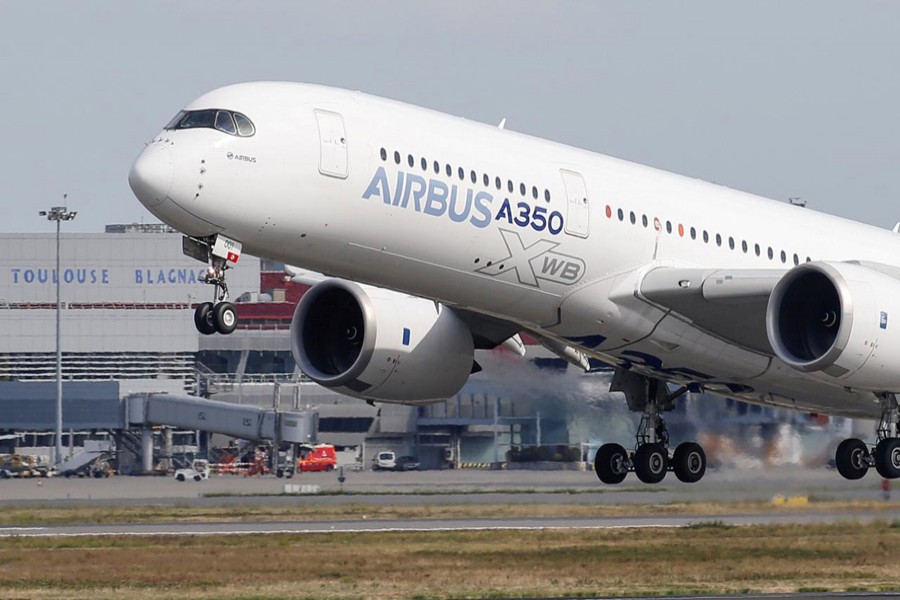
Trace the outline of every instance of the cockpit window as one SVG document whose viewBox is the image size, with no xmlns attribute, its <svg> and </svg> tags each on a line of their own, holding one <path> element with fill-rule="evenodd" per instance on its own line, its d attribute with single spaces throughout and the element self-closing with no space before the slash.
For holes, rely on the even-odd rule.
<svg viewBox="0 0 900 600">
<path fill-rule="evenodd" d="M 205 109 L 193 111 L 181 111 L 166 125 L 165 129 L 170 130 L 201 128 L 212 128 L 227 134 L 248 137 L 254 135 L 255 128 L 252 122 L 243 114 L 221 109 Z"/>
<path fill-rule="evenodd" d="M 231 113 L 224 111 L 217 111 L 215 119 L 215 128 L 223 132 L 233 135 L 237 133 L 236 128 Z"/>
<path fill-rule="evenodd" d="M 240 135 L 247 137 L 251 136 L 256 132 L 253 124 L 247 117 L 240 113 L 234 113 L 234 118 Z"/>
</svg>

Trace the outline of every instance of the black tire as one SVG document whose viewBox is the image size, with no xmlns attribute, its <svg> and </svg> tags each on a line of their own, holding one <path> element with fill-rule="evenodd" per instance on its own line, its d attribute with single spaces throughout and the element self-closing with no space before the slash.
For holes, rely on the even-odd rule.
<svg viewBox="0 0 900 600">
<path fill-rule="evenodd" d="M 275 474 L 277 478 L 281 478 L 284 477 L 284 473 L 285 474 L 283 469 L 280 468 L 276 470 Z"/>
<path fill-rule="evenodd" d="M 634 454 L 633 460 L 635 473 L 642 482 L 650 484 L 655 484 L 661 482 L 664 478 L 668 469 L 668 457 L 666 449 L 662 444 L 656 443 L 641 445 Z"/>
<path fill-rule="evenodd" d="M 875 465 L 876 469 L 881 476 L 887 479 L 895 479 L 900 477 L 900 438 L 886 438 L 878 443 L 875 449 Z"/>
<path fill-rule="evenodd" d="M 595 473 L 603 483 L 612 485 L 621 483 L 625 478 L 628 472 L 627 463 L 628 458 L 626 450 L 620 444 L 611 443 L 604 444 L 598 449 L 595 457 L 594 466 Z"/>
<path fill-rule="evenodd" d="M 707 463 L 705 453 L 703 449 L 699 444 L 692 442 L 685 442 L 676 447 L 672 459 L 672 465 L 674 473 L 679 480 L 686 483 L 694 483 L 700 481 L 705 474 Z"/>
<path fill-rule="evenodd" d="M 195 310 L 194 317 L 195 326 L 199 333 L 206 335 L 210 335 L 216 332 L 216 327 L 212 320 L 213 314 L 213 304 L 210 302 L 206 302 L 199 304 Z"/>
<path fill-rule="evenodd" d="M 869 468 L 869 464 L 866 460 L 869 454 L 865 443 L 858 439 L 853 438 L 843 440 L 839 445 L 836 451 L 835 458 L 835 464 L 838 471 L 843 478 L 850 480 L 856 480 L 865 476 Z"/>
<path fill-rule="evenodd" d="M 183 473 L 180 473 L 176 475 L 176 480 L 180 482 L 184 482 L 185 481 L 185 477 Z"/>
<path fill-rule="evenodd" d="M 195 475 L 194 474 L 193 479 L 196 482 L 200 482 L 202 479 L 203 478 L 199 475 Z"/>
<path fill-rule="evenodd" d="M 236 329 L 238 320 L 235 306 L 229 302 L 222 302 L 214 306 L 212 320 L 216 331 L 221 334 L 226 335 L 230 334 Z"/>
</svg>

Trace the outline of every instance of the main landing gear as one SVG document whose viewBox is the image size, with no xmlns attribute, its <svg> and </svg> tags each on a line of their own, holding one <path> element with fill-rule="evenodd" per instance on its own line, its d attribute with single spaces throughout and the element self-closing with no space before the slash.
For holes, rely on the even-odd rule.
<svg viewBox="0 0 900 600">
<path fill-rule="evenodd" d="M 183 250 L 185 254 L 207 263 L 207 272 L 199 279 L 214 287 L 214 302 L 202 302 L 196 307 L 194 315 L 195 326 L 200 333 L 206 335 L 217 333 L 228 335 L 236 329 L 238 320 L 235 306 L 227 301 L 228 289 L 225 277 L 226 270 L 230 268 L 230 263 L 236 263 L 240 255 L 241 243 L 218 235 L 210 238 L 199 239 L 183 237 Z"/>
<path fill-rule="evenodd" d="M 900 478 L 900 438 L 897 433 L 900 426 L 900 406 L 895 394 L 883 394 L 880 398 L 882 414 L 876 430 L 877 442 L 872 450 L 861 440 L 854 438 L 843 440 L 837 449 L 835 459 L 837 469 L 844 478 L 852 480 L 859 479 L 866 475 L 870 467 L 874 466 L 879 475 L 886 479 Z"/>
<path fill-rule="evenodd" d="M 613 443 L 604 444 L 598 449 L 594 463 L 595 472 L 601 481 L 608 484 L 622 483 L 629 471 L 633 471 L 642 482 L 653 484 L 661 482 L 670 469 L 681 482 L 693 483 L 699 481 L 705 473 L 707 462 L 703 449 L 698 443 L 686 442 L 678 445 L 673 454 L 669 454 L 669 436 L 662 413 L 672 409 L 675 400 L 686 392 L 687 388 L 682 388 L 670 395 L 663 381 L 649 378 L 617 368 L 610 390 L 624 392 L 630 410 L 643 413 L 636 436 L 635 450 L 629 454 L 623 446 Z"/>
</svg>

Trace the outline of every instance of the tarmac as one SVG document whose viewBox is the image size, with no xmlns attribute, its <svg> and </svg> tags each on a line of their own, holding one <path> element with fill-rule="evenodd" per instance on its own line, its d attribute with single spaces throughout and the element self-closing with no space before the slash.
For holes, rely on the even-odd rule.
<svg viewBox="0 0 900 600">
<path fill-rule="evenodd" d="M 589 471 L 549 471 L 459 470 L 395 472 L 344 471 L 345 483 L 338 482 L 338 472 L 300 474 L 289 480 L 271 476 L 251 477 L 214 475 L 208 480 L 179 482 L 170 477 L 152 477 L 114 476 L 107 479 L 50 478 L 0 480 L 0 505 L 117 505 L 144 504 L 203 506 L 296 504 L 300 503 L 447 504 L 470 502 L 485 503 L 652 504 L 710 501 L 765 501 L 777 496 L 805 496 L 821 500 L 878 500 L 883 498 L 882 480 L 873 473 L 858 481 L 846 481 L 832 469 L 810 469 L 790 466 L 764 469 L 710 471 L 700 483 L 683 484 L 670 475 L 659 485 L 645 485 L 631 475 L 619 486 L 604 485 Z M 286 485 L 318 486 L 319 494 L 284 495 Z M 900 500 L 900 483 L 896 482 L 893 499 Z"/>
</svg>

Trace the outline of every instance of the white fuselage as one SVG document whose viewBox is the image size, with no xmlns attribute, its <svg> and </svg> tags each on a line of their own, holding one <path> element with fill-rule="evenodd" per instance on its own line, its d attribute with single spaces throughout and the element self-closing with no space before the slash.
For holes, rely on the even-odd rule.
<svg viewBox="0 0 900 600">
<path fill-rule="evenodd" d="M 789 269 L 808 260 L 858 260 L 900 266 L 900 238 L 891 232 L 674 174 L 432 111 L 359 93 L 306 84 L 254 83 L 221 88 L 196 100 L 187 109 L 218 108 L 239 111 L 252 119 L 257 131 L 250 137 L 229 136 L 213 129 L 164 130 L 150 143 L 132 170 L 133 188 L 151 212 L 191 236 L 222 234 L 242 242 L 245 251 L 331 275 L 405 292 L 513 321 L 530 330 L 580 346 L 586 353 L 610 364 L 628 364 L 672 381 L 703 383 L 706 389 L 749 400 L 835 414 L 877 416 L 880 410 L 872 394 L 817 381 L 767 354 L 733 345 L 640 298 L 634 289 L 639 274 L 656 265 L 710 268 Z"/>
</svg>

